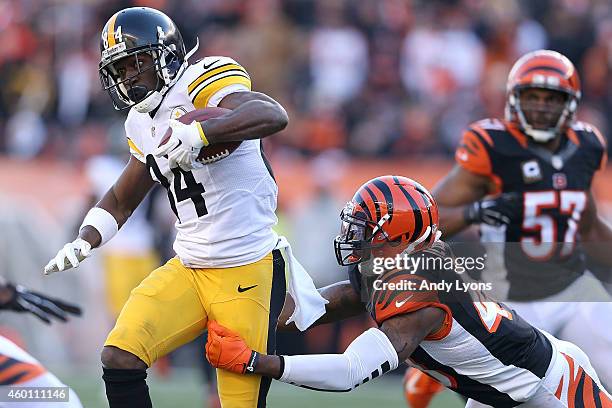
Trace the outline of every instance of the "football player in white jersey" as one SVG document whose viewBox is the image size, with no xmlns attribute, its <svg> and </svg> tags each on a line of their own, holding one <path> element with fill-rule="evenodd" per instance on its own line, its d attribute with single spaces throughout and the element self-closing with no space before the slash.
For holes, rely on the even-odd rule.
<svg viewBox="0 0 612 408">
<path fill-rule="evenodd" d="M 27 388 L 42 387 L 48 388 L 52 396 L 57 397 L 58 401 L 42 400 L 33 400 L 13 399 L 7 394 L 3 394 L 3 401 L 0 401 L 0 408 L 17 408 L 27 406 L 33 408 L 83 408 L 76 393 L 60 381 L 54 374 L 50 372 L 38 361 L 24 350 L 4 336 L 0 336 L 0 386 L 18 387 L 13 391 Z M 63 322 L 67 321 L 70 315 L 81 315 L 81 310 L 78 306 L 29 290 L 22 286 L 9 283 L 4 278 L 0 277 L 0 310 L 6 310 L 30 313 L 49 325 L 53 318 Z"/>
<path fill-rule="evenodd" d="M 117 109 L 131 108 L 124 126 L 132 156 L 117 182 L 85 217 L 77 239 L 63 247 L 44 269 L 46 274 L 75 267 L 95 249 L 112 238 L 157 181 L 167 189 L 170 205 L 177 217 L 177 236 L 174 246 L 177 256 L 150 274 L 131 294 L 106 342 L 101 357 L 109 407 L 152 407 L 146 380 L 146 370 L 155 360 L 200 335 L 206 328 L 208 319 L 215 319 L 241 333 L 256 350 L 274 350 L 276 324 L 285 296 L 285 261 L 277 247 L 278 238 L 274 232 L 277 186 L 263 153 L 260 139 L 283 129 L 289 120 L 283 107 L 267 95 L 251 91 L 251 80 L 246 70 L 231 58 L 217 56 L 190 63 L 188 59 L 195 49 L 187 53 L 179 29 L 168 16 L 155 9 L 136 7 L 122 10 L 113 15 L 102 30 L 100 76 Z M 224 407 L 264 407 L 270 379 L 218 372 L 219 393 Z M 241 140 L 241 145 L 226 158 L 206 165 L 194 163 L 202 146 Z M 208 107 L 222 107 L 232 111 L 214 119 L 184 125 L 173 119 L 187 112 Z M 172 127 L 172 137 L 164 146 L 158 147 L 168 127 Z"/>
</svg>

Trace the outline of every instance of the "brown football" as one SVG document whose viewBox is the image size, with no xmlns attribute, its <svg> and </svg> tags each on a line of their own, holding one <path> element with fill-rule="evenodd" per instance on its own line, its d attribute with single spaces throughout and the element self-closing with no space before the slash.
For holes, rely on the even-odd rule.
<svg viewBox="0 0 612 408">
<path fill-rule="evenodd" d="M 241 141 L 236 141 L 234 142 L 216 143 L 202 148 L 197 158 L 198 161 L 204 164 L 209 164 L 218 161 L 227 157 L 240 146 Z M 185 124 L 188 124 L 195 120 L 200 122 L 209 119 L 221 116 L 231 111 L 228 109 L 217 107 L 213 107 L 209 108 L 199 109 L 188 112 L 178 118 L 179 121 Z M 169 127 L 158 146 L 165 144 L 169 140 L 172 131 Z"/>
</svg>

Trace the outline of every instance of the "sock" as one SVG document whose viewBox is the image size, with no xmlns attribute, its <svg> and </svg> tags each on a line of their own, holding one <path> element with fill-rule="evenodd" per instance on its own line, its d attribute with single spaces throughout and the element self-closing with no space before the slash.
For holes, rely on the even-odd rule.
<svg viewBox="0 0 612 408">
<path fill-rule="evenodd" d="M 142 369 L 115 369 L 103 368 L 103 378 L 106 388 L 106 393 L 110 408 L 152 408 L 152 403 L 149 394 L 149 390 L 145 380 L 147 376 L 146 370 Z"/>
</svg>

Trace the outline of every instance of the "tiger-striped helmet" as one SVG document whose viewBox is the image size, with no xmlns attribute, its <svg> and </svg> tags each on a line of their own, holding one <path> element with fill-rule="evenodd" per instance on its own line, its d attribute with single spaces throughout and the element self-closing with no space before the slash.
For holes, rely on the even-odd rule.
<svg viewBox="0 0 612 408">
<path fill-rule="evenodd" d="M 374 257 L 392 257 L 404 252 L 414 252 L 427 248 L 435 241 L 438 230 L 438 208 L 431 194 L 421 185 L 415 181 L 405 177 L 388 175 L 375 178 L 362 185 L 340 213 L 342 224 L 340 234 L 333 240 L 338 264 L 345 266 L 360 263 Z"/>
<path fill-rule="evenodd" d="M 549 50 L 538 50 L 526 54 L 517 61 L 512 68 L 507 81 L 507 99 L 505 112 L 506 120 L 513 122 L 520 126 L 523 131 L 536 142 L 544 143 L 550 141 L 563 132 L 573 122 L 581 97 L 581 88 L 578 73 L 571 61 L 563 55 L 557 52 Z M 547 129 L 537 129 L 529 122 L 525 113 L 528 108 L 521 105 L 520 94 L 523 90 L 531 88 L 546 89 L 559 92 L 565 95 L 565 102 L 556 114 L 557 116 L 554 125 Z"/>
</svg>

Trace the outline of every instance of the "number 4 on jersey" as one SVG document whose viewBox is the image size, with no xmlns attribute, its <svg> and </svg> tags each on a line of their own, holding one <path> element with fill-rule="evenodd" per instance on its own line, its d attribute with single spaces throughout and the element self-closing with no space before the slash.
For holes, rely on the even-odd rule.
<svg viewBox="0 0 612 408">
<path fill-rule="evenodd" d="M 208 213 L 204 199 L 202 195 L 205 191 L 205 190 L 202 184 L 197 182 L 194 177 L 192 172 L 183 170 L 178 167 L 171 169 L 174 175 L 174 190 L 177 202 L 181 202 L 188 199 L 192 200 L 196 210 L 198 217 L 205 215 Z M 181 178 L 185 183 L 185 189 L 182 186 Z"/>
<path fill-rule="evenodd" d="M 473 303 L 475 308 L 483 324 L 490 333 L 496 332 L 501 322 L 502 318 L 513 319 L 512 313 L 502 308 L 498 303 L 491 301 L 477 301 Z"/>
</svg>

